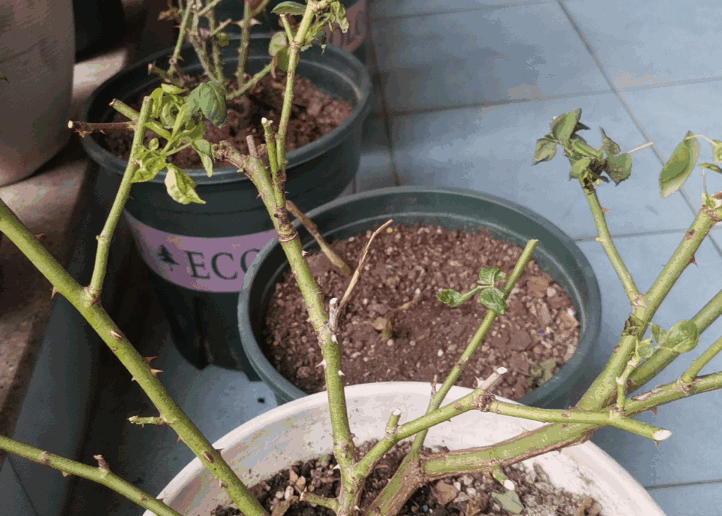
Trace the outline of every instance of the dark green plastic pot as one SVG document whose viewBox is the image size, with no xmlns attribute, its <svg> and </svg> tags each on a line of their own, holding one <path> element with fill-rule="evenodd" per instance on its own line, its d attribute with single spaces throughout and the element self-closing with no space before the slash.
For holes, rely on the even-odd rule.
<svg viewBox="0 0 722 516">
<path fill-rule="evenodd" d="M 182 205 L 170 199 L 164 184 L 165 171 L 149 182 L 134 184 L 126 208 L 126 214 L 144 259 L 153 271 L 153 286 L 170 323 L 172 339 L 183 356 L 199 368 L 211 363 L 230 368 L 242 368 L 253 375 L 240 349 L 237 321 L 237 299 L 247 267 L 260 249 L 273 235 L 269 216 L 252 183 L 234 168 L 215 169 L 210 179 L 202 169 L 188 171 L 197 184 L 197 193 L 207 204 Z M 318 46 L 302 53 L 297 72 L 329 95 L 349 102 L 354 108 L 351 117 L 332 132 L 314 142 L 288 154 L 286 190 L 290 199 L 305 212 L 332 200 L 344 191 L 354 178 L 359 164 L 363 120 L 369 109 L 371 86 L 367 70 L 351 53 L 329 45 L 323 54 Z M 149 62 L 166 69 L 171 51 L 156 54 L 116 75 L 101 85 L 84 106 L 80 120 L 92 122 L 108 121 L 114 114 L 108 103 L 115 98 L 127 101 L 148 93 L 160 84 L 160 79 L 147 73 Z M 101 179 L 119 186 L 127 162 L 114 156 L 91 137 L 82 140 L 85 150 L 100 169 Z M 253 74 L 268 64 L 268 36 L 253 37 L 249 48 L 248 71 Z M 239 39 L 235 37 L 222 53 L 227 75 L 235 72 Z M 182 51 L 182 63 L 185 73 L 201 73 L 201 67 L 190 45 Z"/>
<path fill-rule="evenodd" d="M 597 280 L 587 259 L 574 242 L 557 227 L 536 213 L 506 200 L 486 194 L 467 191 L 417 187 L 395 187 L 354 195 L 332 202 L 308 214 L 328 241 L 348 238 L 376 228 L 389 219 L 393 219 L 395 224 L 413 225 L 418 223 L 450 229 L 464 229 L 474 231 L 482 227 L 489 229 L 493 236 L 523 247 L 530 238 L 538 239 L 539 243 L 532 258 L 566 290 L 573 302 L 580 325 L 580 344 L 574 356 L 545 384 L 518 400 L 522 404 L 548 408 L 565 408 L 574 404 L 593 379 L 590 364 L 593 348 L 599 337 L 601 321 L 601 298 Z M 261 332 L 268 305 L 276 285 L 289 267 L 283 251 L 276 238 L 263 249 L 247 274 L 238 307 L 239 328 L 244 352 L 259 376 L 271 387 L 281 404 L 307 395 L 275 370 L 263 354 Z M 298 231 L 306 248 L 316 248 L 312 238 L 303 228 Z"/>
</svg>

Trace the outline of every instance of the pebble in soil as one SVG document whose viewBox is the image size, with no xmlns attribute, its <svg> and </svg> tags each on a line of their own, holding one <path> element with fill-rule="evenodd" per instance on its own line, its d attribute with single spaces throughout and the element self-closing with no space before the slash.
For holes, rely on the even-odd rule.
<svg viewBox="0 0 722 516">
<path fill-rule="evenodd" d="M 548 477 L 539 465 L 529 468 L 522 465 L 512 465 L 504 470 L 508 478 L 514 482 L 516 492 L 523 505 L 521 513 L 508 511 L 496 498 L 507 490 L 491 477 L 482 473 L 466 474 L 432 482 L 419 488 L 409 499 L 399 512 L 397 516 L 508 516 L 514 514 L 525 516 L 605 516 L 599 505 L 591 498 L 570 493 L 551 484 Z M 340 488 L 340 472 L 333 469 L 336 464 L 335 457 L 329 455 L 324 457 L 297 463 L 252 487 L 251 491 L 269 513 L 288 505 L 283 516 L 335 516 L 331 510 L 305 502 L 298 502 L 297 498 L 301 491 L 305 490 L 326 498 L 336 498 Z M 368 477 L 360 502 L 361 511 L 367 508 L 386 485 L 408 451 L 411 441 L 403 441 L 384 456 Z M 211 512 L 211 516 L 235 516 L 242 513 L 236 508 L 231 506 L 219 506 Z M 357 452 L 366 453 L 375 442 L 370 441 L 360 446 Z M 447 448 L 424 449 L 430 452 L 448 451 Z"/>
<path fill-rule="evenodd" d="M 412 227 L 394 226 L 378 235 L 371 246 L 369 259 L 342 316 L 339 339 L 342 344 L 344 383 L 348 385 L 386 381 L 441 381 L 449 372 L 486 315 L 487 309 L 474 298 L 457 308 L 448 307 L 437 300 L 438 291 L 448 288 L 466 292 L 476 285 L 480 268 L 500 267 L 508 276 L 523 251 L 518 246 L 492 237 L 488 230 L 467 231 L 417 225 Z M 551 377 L 576 351 L 580 339 L 579 326 L 571 299 L 532 259 L 508 299 L 509 312 L 497 318 L 486 338 L 468 364 L 457 385 L 474 388 L 477 377 L 486 378 L 498 367 L 505 366 L 509 371 L 491 393 L 517 400 Z M 295 280 L 289 274 L 277 286 L 269 304 L 264 332 L 266 356 L 277 370 L 299 388 L 309 394 L 324 390 L 321 352 Z M 322 291 L 327 307 L 331 297 L 341 298 L 349 282 L 319 251 L 308 256 L 312 273 Z M 332 243 L 331 247 L 354 269 L 370 236 L 369 231 L 363 235 Z"/>
</svg>

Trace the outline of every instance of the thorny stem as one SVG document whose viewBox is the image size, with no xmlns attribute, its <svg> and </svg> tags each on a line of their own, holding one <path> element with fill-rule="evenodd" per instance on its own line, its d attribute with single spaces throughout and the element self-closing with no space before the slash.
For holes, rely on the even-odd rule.
<svg viewBox="0 0 722 516">
<path fill-rule="evenodd" d="M 629 385 L 630 390 L 635 390 L 645 384 L 665 368 L 675 359 L 679 356 L 679 353 L 667 348 L 659 348 L 653 355 L 642 363 L 630 376 Z M 722 314 L 722 291 L 719 291 L 691 320 L 698 328 L 700 335 Z M 705 354 L 697 359 L 698 361 L 709 356 L 706 351 Z M 691 376 L 693 371 L 695 376 L 701 369 L 689 371 Z M 701 362 L 696 362 L 692 365 L 696 368 Z M 713 353 L 710 350 L 716 346 L 716 343 L 707 352 Z M 687 375 L 687 382 L 692 379 Z M 702 366 L 706 365 L 706 361 Z"/>
<path fill-rule="evenodd" d="M 632 355 L 638 339 L 642 338 L 649 323 L 660 305 L 684 270 L 689 264 L 696 251 L 719 217 L 702 209 L 698 213 L 690 228 L 670 259 L 666 264 L 652 286 L 636 304 L 629 321 L 634 321 L 630 329 L 624 331 L 616 349 L 603 371 L 595 380 L 579 402 L 578 406 L 583 409 L 591 410 L 598 409 L 605 405 L 617 387 L 616 380 L 622 373 Z"/>
<path fill-rule="evenodd" d="M 290 200 L 286 200 L 286 208 L 295 218 L 299 220 L 306 229 L 313 237 L 318 244 L 324 254 L 335 267 L 340 270 L 343 275 L 347 277 L 354 273 L 351 267 L 336 253 L 332 249 L 325 240 L 319 231 L 315 223 L 309 218 Z"/>
<path fill-rule="evenodd" d="M 628 298 L 633 305 L 639 297 L 640 293 L 631 274 L 626 266 L 614 244 L 612 237 L 605 219 L 604 211 L 594 190 L 588 191 L 584 188 L 584 192 L 592 213 L 598 233 L 597 241 L 601 244 L 623 285 Z"/>
<path fill-rule="evenodd" d="M 110 249 L 111 239 L 121 215 L 131 189 L 134 176 L 139 167 L 138 155 L 143 147 L 143 140 L 145 133 L 145 125 L 149 118 L 152 107 L 152 101 L 151 97 L 144 97 L 139 117 L 136 123 L 137 128 L 134 135 L 129 159 L 118 191 L 105 224 L 98 238 L 98 245 L 92 277 L 87 291 L 92 303 L 99 302 L 107 267 L 107 262 Z"/>
<path fill-rule="evenodd" d="M 308 264 L 301 254 L 303 250 L 297 233 L 290 222 L 285 207 L 277 204 L 271 177 L 261 160 L 253 156 L 243 156 L 226 141 L 214 146 L 215 157 L 220 160 L 226 160 L 238 168 L 254 183 L 272 219 L 281 245 L 284 250 L 294 276 L 305 301 L 310 321 L 316 333 L 324 358 L 322 364 L 325 368 L 325 378 L 329 401 L 329 407 L 334 438 L 334 451 L 340 467 L 344 485 L 350 477 L 354 446 L 348 420 L 345 397 L 341 375 L 341 353 L 339 344 L 335 336 L 331 331 L 321 292 L 309 269 Z"/>
<path fill-rule="evenodd" d="M 71 474 L 103 485 L 113 490 L 146 509 L 151 511 L 160 516 L 183 516 L 152 495 L 146 493 L 112 473 L 109 469 L 94 467 L 65 458 L 0 435 L 0 448 L 37 463 L 45 465 L 61 471 L 65 474 Z"/>
<path fill-rule="evenodd" d="M 497 311 L 489 310 L 484 319 L 462 354 L 457 361 L 439 390 L 432 397 L 427 412 L 432 411 L 439 407 L 450 390 L 457 381 L 469 361 L 483 341 L 498 315 Z M 518 281 L 531 258 L 538 244 L 538 239 L 529 239 L 522 253 L 510 275 L 503 290 L 503 297 L 505 302 Z M 422 447 L 428 431 L 422 431 L 416 437 L 412 445 L 409 455 L 416 454 Z"/>
<path fill-rule="evenodd" d="M 167 423 L 189 447 L 215 477 L 227 485 L 227 492 L 231 498 L 247 516 L 267 516 L 265 511 L 220 455 L 175 402 L 155 376 L 159 371 L 153 370 L 122 333 L 102 307 L 90 300 L 85 291 L 23 225 L 5 203 L 0 200 L 0 229 L 71 304 L 76 308 L 120 361 L 151 400 L 161 416 Z"/>
</svg>

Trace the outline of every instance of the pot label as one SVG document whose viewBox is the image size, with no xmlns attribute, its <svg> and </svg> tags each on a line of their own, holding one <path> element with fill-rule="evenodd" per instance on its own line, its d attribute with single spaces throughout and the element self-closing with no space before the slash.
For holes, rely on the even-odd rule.
<svg viewBox="0 0 722 516">
<path fill-rule="evenodd" d="M 326 29 L 328 39 L 328 43 L 338 46 L 350 52 L 352 52 L 358 48 L 365 42 L 367 31 L 366 0 L 360 0 L 346 10 L 346 16 L 349 23 L 349 29 L 345 34 L 338 27 L 332 32 Z"/>
<path fill-rule="evenodd" d="M 275 230 L 240 236 L 213 238 L 192 237 L 163 232 L 144 224 L 125 211 L 125 215 L 143 259 L 154 272 L 170 282 L 186 288 L 198 291 L 226 293 L 241 291 L 245 274 L 262 247 L 276 236 Z"/>
</svg>

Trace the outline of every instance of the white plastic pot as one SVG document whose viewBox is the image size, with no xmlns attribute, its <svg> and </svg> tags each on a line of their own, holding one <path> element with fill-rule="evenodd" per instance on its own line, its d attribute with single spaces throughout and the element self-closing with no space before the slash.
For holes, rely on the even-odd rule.
<svg viewBox="0 0 722 516">
<path fill-rule="evenodd" d="M 319 456 L 332 450 L 331 428 L 326 393 L 322 392 L 293 401 L 268 412 L 239 427 L 215 443 L 213 447 L 223 449 L 223 456 L 249 486 L 282 470 L 297 461 Z M 641 485 L 595 444 L 588 442 L 528 460 L 524 464 L 539 463 L 555 485 L 577 494 L 590 496 L 600 503 L 606 515 L 631 515 L 664 516 L 663 512 Z M 388 417 L 394 408 L 402 410 L 401 424 L 424 414 L 429 401 L 430 386 L 424 383 L 395 382 L 358 385 L 346 388 L 351 428 L 357 444 L 383 436 Z M 456 449 L 493 444 L 542 425 L 541 423 L 488 413 L 472 411 L 432 428 L 425 443 L 430 446 L 441 445 Z M 229 499 L 197 459 L 193 459 L 157 497 L 182 514 L 205 515 L 218 505 L 228 503 Z M 446 399 L 448 403 L 470 393 L 470 388 L 453 387 Z M 143 516 L 153 516 L 149 511 Z"/>
</svg>

